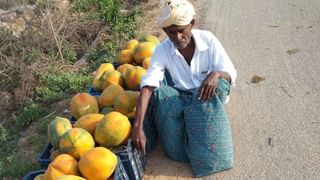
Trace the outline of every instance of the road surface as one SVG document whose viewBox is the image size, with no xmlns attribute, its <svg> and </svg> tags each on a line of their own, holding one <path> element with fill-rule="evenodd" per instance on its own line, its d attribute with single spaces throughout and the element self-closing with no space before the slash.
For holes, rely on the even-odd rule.
<svg viewBox="0 0 320 180">
<path fill-rule="evenodd" d="M 231 170 L 201 178 L 206 179 L 232 180 L 237 179 L 264 179 L 313 180 L 320 179 L 320 52 L 320 0 L 314 0 L 232 0 L 228 1 L 222 0 L 205 0 L 200 2 L 198 9 L 199 17 L 198 21 L 200 28 L 212 31 L 222 43 L 233 61 L 238 72 L 237 86 L 232 90 L 231 100 L 227 107 L 229 114 L 232 128 L 234 148 L 235 167 Z M 190 179 L 194 177 L 188 165 L 175 162 L 166 158 L 160 147 L 150 155 L 144 179 Z M 258 83 L 251 83 L 252 78 L 254 75 L 262 77 L 262 81 Z"/>
</svg>

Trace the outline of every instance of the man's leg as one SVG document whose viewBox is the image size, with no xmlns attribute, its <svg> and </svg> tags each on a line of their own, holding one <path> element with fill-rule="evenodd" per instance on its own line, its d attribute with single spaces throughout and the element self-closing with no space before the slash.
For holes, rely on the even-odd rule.
<svg viewBox="0 0 320 180">
<path fill-rule="evenodd" d="M 233 150 L 231 132 L 228 118 L 224 108 L 224 101 L 229 91 L 230 86 L 228 82 L 223 79 L 219 81 L 219 86 L 217 89 L 217 94 L 210 100 L 206 102 L 197 99 L 196 90 L 193 97 L 192 102 L 189 106 L 184 106 L 184 115 L 186 126 L 186 143 L 185 149 L 193 170 L 196 176 L 205 176 L 217 172 L 232 168 L 233 166 Z"/>
<path fill-rule="evenodd" d="M 179 92 L 175 89 L 166 85 L 162 85 L 159 89 L 156 89 L 153 93 L 149 106 L 151 106 L 154 108 L 148 114 L 153 114 L 148 116 L 153 116 L 153 121 L 149 119 L 145 119 L 145 132 L 149 133 L 145 133 L 147 137 L 147 147 L 151 147 L 154 143 L 152 141 L 156 140 L 151 134 L 150 128 L 155 128 L 150 124 L 155 124 L 160 141 L 164 151 L 172 159 L 178 161 L 184 162 L 188 162 L 186 154 L 184 150 L 185 129 L 182 114 L 182 102 L 179 96 L 180 96 Z M 149 146 L 148 144 L 149 140 Z"/>
</svg>

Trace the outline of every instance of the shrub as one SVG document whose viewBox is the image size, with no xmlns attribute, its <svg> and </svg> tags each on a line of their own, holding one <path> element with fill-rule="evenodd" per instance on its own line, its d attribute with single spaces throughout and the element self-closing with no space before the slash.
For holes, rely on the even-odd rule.
<svg viewBox="0 0 320 180">
<path fill-rule="evenodd" d="M 68 97 L 76 92 L 79 92 L 83 90 L 89 83 L 90 82 L 90 78 L 87 74 L 83 73 L 67 72 L 59 72 L 61 73 L 55 72 L 57 73 L 47 73 L 40 77 L 40 81 L 42 82 L 42 85 L 37 87 L 35 91 L 34 98 L 36 102 L 38 102 L 51 103 L 65 98 Z"/>
<path fill-rule="evenodd" d="M 32 122 L 41 117 L 44 113 L 44 112 L 40 105 L 36 103 L 30 99 L 27 102 L 26 106 L 24 107 L 22 111 L 18 116 L 14 116 L 15 121 L 19 128 L 20 127 L 25 127 L 31 123 Z"/>
</svg>

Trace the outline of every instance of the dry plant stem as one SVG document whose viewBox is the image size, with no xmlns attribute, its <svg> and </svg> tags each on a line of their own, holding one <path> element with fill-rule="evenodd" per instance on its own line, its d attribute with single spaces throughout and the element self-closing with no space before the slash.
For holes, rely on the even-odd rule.
<svg viewBox="0 0 320 180">
<path fill-rule="evenodd" d="M 6 77 L 12 82 L 13 81 L 11 77 L 6 74 L 5 73 L 4 69 L 3 71 L 0 71 L 0 75 L 2 75 Z"/>
<path fill-rule="evenodd" d="M 55 40 L 57 45 L 60 56 L 63 62 L 64 60 L 63 55 L 61 49 L 61 45 L 59 41 L 57 36 L 58 36 L 54 29 L 51 19 L 50 11 L 48 10 L 47 9 L 47 14 L 50 27 Z"/>
<path fill-rule="evenodd" d="M 92 44 L 90 45 L 89 50 L 95 49 L 96 48 L 100 45 L 104 35 L 103 35 L 106 30 L 107 30 L 107 26 L 103 26 L 100 30 Z M 87 52 L 73 65 L 76 67 L 78 67 L 88 64 L 88 58 L 90 53 L 88 52 Z"/>
<path fill-rule="evenodd" d="M 57 31 L 57 32 L 61 32 L 59 31 L 63 30 L 61 29 L 65 27 L 64 24 L 65 26 L 66 18 L 68 14 L 68 12 L 67 14 L 68 10 L 65 10 L 63 14 L 63 20 Z"/>
</svg>

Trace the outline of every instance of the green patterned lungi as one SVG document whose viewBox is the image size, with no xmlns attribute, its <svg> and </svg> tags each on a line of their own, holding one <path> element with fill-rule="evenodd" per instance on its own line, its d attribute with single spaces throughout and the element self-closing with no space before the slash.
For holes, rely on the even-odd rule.
<svg viewBox="0 0 320 180">
<path fill-rule="evenodd" d="M 151 99 L 149 105 L 144 122 L 144 129 L 147 140 L 147 152 L 150 152 L 155 147 L 157 135 L 165 152 L 171 159 L 182 162 L 189 162 L 195 175 L 198 177 L 209 175 L 213 173 L 229 169 L 233 167 L 233 151 L 231 131 L 228 117 L 224 108 L 224 102 L 230 90 L 230 85 L 228 81 L 220 79 L 216 94 L 211 100 L 207 101 L 198 100 L 198 89 L 183 91 L 176 89 L 170 86 L 164 85 L 154 91 Z"/>
</svg>

